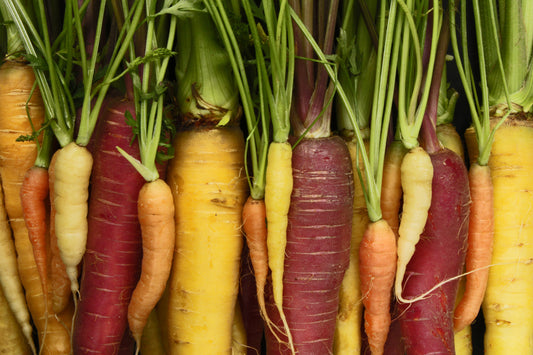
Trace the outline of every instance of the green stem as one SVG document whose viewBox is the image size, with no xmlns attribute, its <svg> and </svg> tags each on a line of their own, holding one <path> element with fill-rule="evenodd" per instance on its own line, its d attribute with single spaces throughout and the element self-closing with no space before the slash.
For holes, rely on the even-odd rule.
<svg viewBox="0 0 533 355">
<path fill-rule="evenodd" d="M 133 15 L 131 22 L 130 27 L 124 28 L 125 34 L 115 55 L 110 61 L 110 65 L 107 70 L 101 84 L 96 89 L 96 99 L 92 108 L 90 108 L 90 99 L 93 95 L 84 98 L 84 106 L 77 139 L 76 143 L 81 146 L 86 146 L 88 143 L 94 130 L 101 107 L 116 73 L 121 64 L 126 52 L 129 48 L 130 43 L 140 22 L 141 15 L 144 8 L 144 0 L 136 0 L 131 7 Z M 101 40 L 97 33 L 95 44 Z M 91 61 L 92 70 L 94 70 L 95 60 Z M 92 73 L 88 76 L 92 78 Z M 99 19 L 100 22 L 100 14 Z"/>
</svg>

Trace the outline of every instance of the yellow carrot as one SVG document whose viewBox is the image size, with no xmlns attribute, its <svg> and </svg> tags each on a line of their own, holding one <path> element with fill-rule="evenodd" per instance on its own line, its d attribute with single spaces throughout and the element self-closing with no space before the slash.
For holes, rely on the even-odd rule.
<svg viewBox="0 0 533 355">
<path fill-rule="evenodd" d="M 339 309 L 337 317 L 337 323 L 334 342 L 334 354 L 350 354 L 359 353 L 361 350 L 362 339 L 361 334 L 361 325 L 363 309 L 362 297 L 360 285 L 359 270 L 359 247 L 365 231 L 369 222 L 368 213 L 364 195 L 363 187 L 359 179 L 355 177 L 354 182 L 354 194 L 350 259 L 349 267 L 345 273 L 341 287 L 339 297 Z M 359 168 L 364 169 L 356 141 L 352 140 L 347 144 L 351 154 L 353 171 L 357 171 L 357 164 L 359 161 Z M 366 141 L 366 146 L 368 146 L 368 141 Z"/>
<path fill-rule="evenodd" d="M 415 250 L 415 246 L 418 241 L 426 223 L 428 211 L 431 203 L 432 189 L 433 168 L 431 160 L 426 151 L 420 147 L 413 148 L 404 156 L 401 166 L 401 180 L 403 192 L 403 201 L 402 216 L 399 228 L 399 236 L 397 244 L 397 252 L 398 256 L 397 267 L 395 282 L 395 294 L 398 299 L 402 299 L 401 295 L 403 279 L 407 265 Z"/>
<path fill-rule="evenodd" d="M 176 229 L 176 244 L 172 271 L 169 285 L 170 289 L 168 315 L 170 354 L 211 354 L 231 351 L 234 310 L 238 292 L 241 250 L 243 243 L 240 227 L 242 222 L 242 207 L 246 198 L 246 182 L 244 172 L 244 141 L 242 133 L 238 127 L 221 127 L 217 128 L 197 129 L 178 132 L 174 142 L 174 157 L 168 167 L 167 178 L 174 196 Z"/>
<path fill-rule="evenodd" d="M 17 267 L 17 258 L 15 249 L 12 238 L 12 234 L 7 217 L 4 205 L 4 195 L 0 187 L 0 277 L 0 282 L 2 291 L 2 300 L 8 304 L 10 308 L 22 331 L 28 344 L 34 347 L 32 335 L 33 329 L 30 320 L 30 316 L 24 295 L 24 291 L 22 286 Z"/>
<path fill-rule="evenodd" d="M 381 198 L 381 207 L 383 219 L 386 220 L 397 236 L 400 222 L 400 211 L 402 199 L 401 167 L 401 163 L 406 152 L 406 148 L 403 146 L 402 142 L 398 140 L 394 140 L 387 149 L 383 167 L 383 174 Z"/>
<path fill-rule="evenodd" d="M 235 306 L 235 312 L 232 330 L 232 355 L 247 355 L 247 342 L 246 331 L 244 327 L 244 324 L 242 316 L 241 308 L 238 301 Z"/>
<path fill-rule="evenodd" d="M 454 336 L 454 342 L 456 355 L 471 355 L 473 350 L 472 337 L 472 329 L 470 325 L 464 327 L 459 331 L 455 331 Z M 459 283 L 457 296 L 456 303 L 456 308 L 464 293 L 465 281 L 464 277 Z"/>
<path fill-rule="evenodd" d="M 265 193 L 265 201 L 267 225 L 267 238 L 268 262 L 271 272 L 273 299 L 278 312 L 285 327 L 283 331 L 291 344 L 290 328 L 288 329 L 283 309 L 283 280 L 285 249 L 287 241 L 286 237 L 291 194 L 293 185 L 292 178 L 292 148 L 288 142 L 278 143 L 274 142 L 270 144 L 267 163 Z"/>
<path fill-rule="evenodd" d="M 86 148 L 72 142 L 58 151 L 56 158 L 53 203 L 55 207 L 55 231 L 60 254 L 71 282 L 71 291 L 76 294 L 79 290 L 78 277 L 78 266 L 85 252 L 88 226 L 87 218 L 88 208 L 88 191 L 90 176 L 92 168 L 92 156 Z"/>
<path fill-rule="evenodd" d="M 504 124 L 497 129 L 489 161 L 493 185 L 494 231 L 493 250 L 486 291 L 482 306 L 486 329 L 484 345 L 485 354 L 526 354 L 533 353 L 533 268 L 533 214 L 531 210 L 533 200 L 531 194 L 533 189 L 531 177 L 533 173 L 533 160 L 531 154 L 533 147 L 533 127 L 530 121 L 518 117 L 509 117 Z M 465 134 L 469 155 L 472 161 L 477 157 L 477 142 L 473 131 L 470 127 Z"/>
<path fill-rule="evenodd" d="M 27 355 L 32 353 L 31 349 L 20 327 L 16 318 L 15 318 L 3 291 L 0 288 L 0 333 L 2 337 L 2 341 L 0 343 L 0 353 L 2 354 Z"/>
<path fill-rule="evenodd" d="M 459 155 L 464 161 L 465 155 L 463 144 L 461 138 L 459 134 L 453 125 L 449 123 L 445 124 L 441 124 L 437 125 L 437 136 L 442 145 L 453 151 Z"/>
</svg>

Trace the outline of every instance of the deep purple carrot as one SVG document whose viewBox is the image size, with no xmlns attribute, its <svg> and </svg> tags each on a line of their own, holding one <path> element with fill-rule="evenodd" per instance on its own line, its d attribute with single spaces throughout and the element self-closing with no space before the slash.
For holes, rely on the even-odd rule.
<svg viewBox="0 0 533 355">
<path fill-rule="evenodd" d="M 297 354 L 330 354 L 332 350 L 341 282 L 349 263 L 349 257 L 353 196 L 353 175 L 350 156 L 346 144 L 341 138 L 333 136 L 328 138 L 304 139 L 294 148 L 292 164 L 293 174 L 293 189 L 288 219 L 287 240 L 283 288 L 283 308 L 294 343 Z M 268 354 L 291 353 L 285 342 L 279 342 L 268 332 L 267 344 Z M 272 308 L 272 318 L 277 320 L 276 313 Z"/>
<path fill-rule="evenodd" d="M 124 114 L 127 110 L 134 115 L 134 107 L 132 101 L 114 101 L 102 110 L 101 120 L 102 128 L 95 137 L 93 154 L 94 162 L 88 217 L 89 229 L 86 252 L 83 261 L 83 271 L 81 281 L 79 306 L 74 325 L 73 344 L 74 354 L 117 354 L 127 328 L 127 309 L 131 293 L 138 280 L 141 264 L 142 252 L 140 227 L 137 216 L 137 196 L 145 180 L 117 150 L 115 146 L 119 146 L 133 156 L 139 158 L 138 144 L 131 144 L 132 128 L 126 123 Z"/>
<path fill-rule="evenodd" d="M 464 265 L 466 249 L 470 200 L 470 195 L 467 170 L 463 161 L 457 154 L 445 148 L 430 154 L 434 172 L 432 186 L 432 198 L 426 225 L 412 258 L 407 266 L 402 297 L 407 300 L 417 298 L 438 284 L 444 283 L 423 298 L 413 302 L 399 303 L 400 321 L 406 354 L 454 354 L 453 314 L 457 293 L 459 278 L 452 279 L 462 273 Z"/>
</svg>

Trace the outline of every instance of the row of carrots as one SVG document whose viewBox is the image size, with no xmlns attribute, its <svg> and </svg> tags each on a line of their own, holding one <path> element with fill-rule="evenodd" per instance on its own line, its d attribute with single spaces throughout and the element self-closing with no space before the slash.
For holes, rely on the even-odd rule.
<svg viewBox="0 0 533 355">
<path fill-rule="evenodd" d="M 466 354 L 533 354 L 533 222 L 531 189 L 533 130 L 530 111 L 533 103 L 533 20 L 533 1 L 345 0 L 311 1 L 189 0 L 1 0 L 0 50 L 3 56 L 0 73 L 0 353 L 11 354 Z M 458 89 L 448 84 L 448 69 L 458 73 Z M 455 112 L 460 90 L 467 112 Z"/>
</svg>

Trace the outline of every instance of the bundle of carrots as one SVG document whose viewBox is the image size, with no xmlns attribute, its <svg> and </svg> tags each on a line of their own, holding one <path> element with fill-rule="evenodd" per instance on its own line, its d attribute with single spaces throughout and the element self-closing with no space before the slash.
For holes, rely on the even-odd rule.
<svg viewBox="0 0 533 355">
<path fill-rule="evenodd" d="M 533 173 L 531 117 L 532 102 L 533 8 L 532 1 L 298 0 L 48 0 L 1 0 L 0 9 L 0 352 L 8 354 L 323 354 L 532 353 L 533 333 L 530 221 L 533 202 L 529 182 Z M 454 110 L 458 101 L 466 104 L 467 110 Z"/>
</svg>

